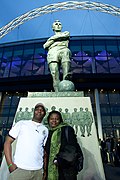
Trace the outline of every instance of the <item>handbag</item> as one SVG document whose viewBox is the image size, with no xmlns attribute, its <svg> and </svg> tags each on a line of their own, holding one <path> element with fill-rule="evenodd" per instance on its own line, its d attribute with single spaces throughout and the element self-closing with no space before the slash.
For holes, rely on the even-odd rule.
<svg viewBox="0 0 120 180">
<path fill-rule="evenodd" d="M 77 144 L 76 146 L 71 145 L 66 143 L 66 144 L 63 150 L 58 153 L 57 155 L 58 165 L 59 165 L 65 168 L 72 166 L 74 166 L 77 172 L 80 172 L 83 168 L 83 155 L 80 147 L 78 143 Z M 65 130 L 65 135 L 68 143 L 68 127 L 66 127 Z M 79 152 L 78 150 L 79 148 Z"/>
<path fill-rule="evenodd" d="M 57 155 L 57 157 L 62 159 L 68 162 L 69 163 L 73 163 L 77 158 L 76 148 L 73 146 L 68 144 L 64 147 L 64 151 L 60 151 Z"/>
</svg>

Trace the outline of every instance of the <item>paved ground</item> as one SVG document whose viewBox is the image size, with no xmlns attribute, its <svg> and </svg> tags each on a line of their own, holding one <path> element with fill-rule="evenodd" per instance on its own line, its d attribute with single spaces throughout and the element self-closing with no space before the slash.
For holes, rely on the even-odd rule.
<svg viewBox="0 0 120 180">
<path fill-rule="evenodd" d="M 105 164 L 107 165 L 104 165 L 105 174 L 106 176 L 106 180 L 120 180 L 120 167 L 115 167 L 109 164 Z"/>
</svg>

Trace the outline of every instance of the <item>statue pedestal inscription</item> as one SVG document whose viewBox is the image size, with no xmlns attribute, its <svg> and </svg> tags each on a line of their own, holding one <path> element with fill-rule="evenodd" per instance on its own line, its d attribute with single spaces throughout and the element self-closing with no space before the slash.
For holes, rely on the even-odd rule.
<svg viewBox="0 0 120 180">
<path fill-rule="evenodd" d="M 59 93 L 53 92 L 38 92 L 34 93 L 29 93 L 28 97 L 26 98 L 21 98 L 20 101 L 16 115 L 21 107 L 24 112 L 27 107 L 28 109 L 28 113 L 37 103 L 42 102 L 45 106 L 47 111 L 46 115 L 47 116 L 50 111 L 52 110 L 56 110 L 60 111 L 65 122 L 69 123 L 74 129 L 76 133 L 76 134 L 84 155 L 84 164 L 83 169 L 78 175 L 78 180 L 87 180 L 87 179 L 91 180 L 95 179 L 96 180 L 105 180 L 104 172 L 100 152 L 99 144 L 98 142 L 96 129 L 90 98 L 88 97 L 83 97 L 83 92 L 57 92 Z M 0 176 L 0 180 L 1 179 L 7 180 L 7 175 L 4 174 L 7 173 L 8 175 L 8 169 L 6 163 L 5 165 L 5 160 L 4 158 L 1 167 Z M 45 118 L 43 122 L 46 126 L 47 126 L 46 116 Z"/>
</svg>

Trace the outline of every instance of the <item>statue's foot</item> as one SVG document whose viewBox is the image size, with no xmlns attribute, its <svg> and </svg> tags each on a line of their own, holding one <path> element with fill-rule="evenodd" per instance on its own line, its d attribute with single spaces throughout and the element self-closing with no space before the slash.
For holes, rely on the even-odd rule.
<svg viewBox="0 0 120 180">
<path fill-rule="evenodd" d="M 68 80 L 71 81 L 72 79 L 72 73 L 70 71 L 64 78 L 64 80 Z"/>
<path fill-rule="evenodd" d="M 83 134 L 80 136 L 85 137 L 85 135 Z"/>
<path fill-rule="evenodd" d="M 92 134 L 90 133 L 89 132 L 87 136 L 90 136 Z"/>
<path fill-rule="evenodd" d="M 59 92 L 59 88 L 58 88 L 60 81 L 61 80 L 55 80 L 53 83 L 54 90 L 55 92 Z"/>
<path fill-rule="evenodd" d="M 59 92 L 58 86 L 56 85 L 52 86 L 54 87 L 54 91 L 57 92 Z"/>
</svg>

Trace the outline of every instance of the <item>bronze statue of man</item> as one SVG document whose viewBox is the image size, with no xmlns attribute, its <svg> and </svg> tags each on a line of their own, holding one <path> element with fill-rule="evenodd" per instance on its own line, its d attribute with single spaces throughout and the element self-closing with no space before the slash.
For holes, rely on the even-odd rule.
<svg viewBox="0 0 120 180">
<path fill-rule="evenodd" d="M 63 80 L 67 80 L 70 73 L 70 60 L 71 52 L 68 47 L 69 40 L 70 34 L 68 31 L 62 32 L 61 33 L 62 27 L 61 21 L 57 20 L 53 23 L 52 27 L 53 31 L 54 31 L 55 35 L 51 36 L 43 46 L 44 48 L 48 50 L 47 59 L 47 60 L 49 67 L 53 80 L 53 86 L 56 93 L 58 90 L 58 86 L 60 82 L 59 75 L 59 71 L 61 65 L 62 68 L 63 76 Z"/>
</svg>

